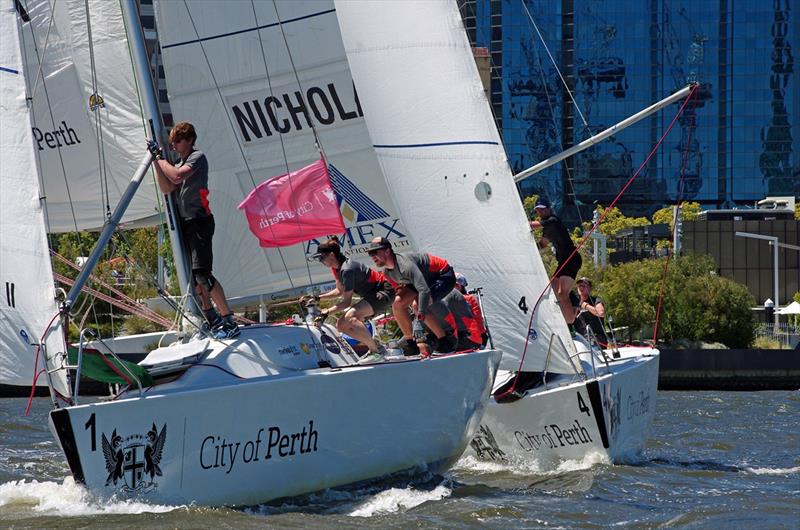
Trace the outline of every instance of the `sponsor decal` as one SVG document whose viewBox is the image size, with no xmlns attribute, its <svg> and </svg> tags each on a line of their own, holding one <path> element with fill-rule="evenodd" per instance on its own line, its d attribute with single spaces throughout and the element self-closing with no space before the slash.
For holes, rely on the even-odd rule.
<svg viewBox="0 0 800 530">
<path fill-rule="evenodd" d="M 470 445 L 475 451 L 478 458 L 485 460 L 497 460 L 506 461 L 505 453 L 500 449 L 494 435 L 488 427 L 484 425 L 480 425 L 478 432 L 471 441 Z"/>
<path fill-rule="evenodd" d="M 603 406 L 611 437 L 615 439 L 618 435 L 621 419 L 621 406 L 622 402 L 621 397 L 621 389 L 618 387 L 614 393 L 611 383 L 604 385 L 604 391 Z"/>
<path fill-rule="evenodd" d="M 627 419 L 630 420 L 637 417 L 647 415 L 650 410 L 650 395 L 643 391 L 639 391 L 638 395 L 627 395 Z"/>
<path fill-rule="evenodd" d="M 337 234 L 343 245 L 343 253 L 349 257 L 365 253 L 366 245 L 375 237 L 385 237 L 391 241 L 396 250 L 401 251 L 410 245 L 399 218 L 394 217 L 357 187 L 352 180 L 347 177 L 337 168 L 333 164 L 329 164 L 329 171 L 331 184 L 336 195 L 341 213 L 346 225 L 345 232 L 341 234 Z M 316 247 L 321 241 L 317 239 L 307 241 L 305 251 L 307 256 L 317 251 Z"/>
<path fill-rule="evenodd" d="M 582 445 L 594 442 L 587 428 L 580 423 L 580 420 L 576 419 L 571 425 L 567 426 L 555 424 L 555 423 L 545 426 L 541 432 L 536 433 L 532 433 L 522 430 L 518 430 L 514 432 L 514 436 L 517 442 L 522 449 L 527 452 L 539 451 L 543 449 L 556 449 L 561 447 Z"/>
<path fill-rule="evenodd" d="M 105 486 L 113 485 L 117 492 L 127 496 L 149 492 L 157 487 L 156 477 L 162 476 L 160 465 L 166 440 L 166 423 L 159 431 L 153 422 L 151 429 L 144 434 L 134 434 L 124 437 L 117 433 L 115 428 L 109 438 L 102 434 L 102 450 L 106 469 L 108 473 Z"/>
<path fill-rule="evenodd" d="M 537 340 L 538 336 L 538 332 L 533 328 L 531 328 L 528 334 L 532 341 L 533 340 Z"/>
<path fill-rule="evenodd" d="M 71 146 L 82 143 L 81 142 L 75 130 L 67 124 L 66 120 L 62 120 L 58 128 L 51 131 L 43 131 L 37 127 L 32 127 L 33 136 L 40 151 L 46 148 L 54 149 Z"/>
<path fill-rule="evenodd" d="M 226 474 L 230 474 L 237 466 L 270 461 L 317 452 L 319 433 L 314 427 L 314 420 L 309 420 L 308 424 L 299 431 L 285 433 L 278 425 L 259 429 L 251 439 L 243 440 L 229 440 L 222 436 L 211 434 L 203 438 L 200 444 L 199 459 L 200 467 L 204 470 L 212 470 L 217 469 L 224 470 Z"/>
<path fill-rule="evenodd" d="M 321 342 L 325 346 L 326 350 L 334 354 L 341 354 L 341 348 L 339 344 L 335 339 L 324 333 L 322 333 L 320 337 Z"/>
<path fill-rule="evenodd" d="M 362 118 L 363 112 L 355 88 L 352 84 L 344 89 L 333 82 L 310 86 L 303 91 L 297 90 L 280 94 L 266 95 L 259 93 L 232 96 L 227 99 L 245 148 L 259 140 L 263 141 L 277 133 L 281 135 L 291 134 L 312 128 L 312 118 L 317 125 L 327 125 Z M 340 93 L 350 97 L 341 98 Z"/>
<path fill-rule="evenodd" d="M 294 356 L 300 355 L 301 351 L 297 346 L 292 344 L 288 345 L 285 345 L 278 348 L 278 353 L 283 356 L 289 355 Z"/>
</svg>

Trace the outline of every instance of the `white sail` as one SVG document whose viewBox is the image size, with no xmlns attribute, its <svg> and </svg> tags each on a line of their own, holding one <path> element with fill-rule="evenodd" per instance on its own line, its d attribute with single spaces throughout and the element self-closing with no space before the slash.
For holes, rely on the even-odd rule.
<svg viewBox="0 0 800 530">
<path fill-rule="evenodd" d="M 99 0 L 63 0 L 56 2 L 45 0 L 30 0 L 21 3 L 30 22 L 22 22 L 22 37 L 29 91 L 33 98 L 32 133 L 41 171 L 41 191 L 46 200 L 47 229 L 54 232 L 101 228 L 106 219 L 106 203 L 113 210 L 135 171 L 144 149 L 144 138 L 151 135 L 143 119 L 119 3 Z M 149 185 L 142 186 L 123 218 L 123 223 L 155 224 L 158 220 L 158 192 L 151 178 Z M 105 104 L 93 111 L 90 107 L 90 96 L 94 93 L 93 78 Z M 92 67 L 90 43 L 94 58 L 94 71 Z M 87 8 L 91 24 L 87 24 Z"/>
<path fill-rule="evenodd" d="M 387 236 L 401 249 L 410 244 L 386 187 L 366 127 L 347 62 L 332 1 L 277 2 L 278 14 L 271 2 L 229 1 L 190 1 L 186 2 L 156 1 L 155 8 L 172 111 L 176 119 L 192 122 L 198 130 L 197 147 L 208 155 L 210 203 L 216 222 L 214 275 L 219 278 L 230 298 L 252 297 L 331 280 L 330 270 L 306 261 L 309 247 L 313 253 L 317 241 L 279 249 L 261 250 L 237 205 L 256 185 L 267 179 L 299 168 L 319 158 L 310 124 L 314 124 L 330 165 L 334 187 L 342 199 L 341 208 L 347 229 L 344 240 L 346 254 L 369 261 L 362 249 L 375 236 Z"/>
<path fill-rule="evenodd" d="M 496 346 L 504 352 L 502 368 L 516 369 L 525 346 L 530 315 L 517 308 L 522 296 L 531 308 L 549 281 L 534 242 L 507 161 L 455 1 L 336 1 L 336 10 L 351 70 L 358 90 L 370 134 L 390 190 L 406 227 L 421 249 L 444 257 L 475 286 L 484 287 L 484 307 Z M 550 338 L 555 334 L 548 371 L 570 373 L 574 370 L 564 353 L 575 353 L 572 340 L 552 292 L 548 294 L 535 314 L 523 369 L 540 372 L 545 366 Z"/>
<path fill-rule="evenodd" d="M 53 278 L 37 182 L 37 169 L 26 90 L 16 14 L 11 2 L 5 2 L 0 12 L 0 33 L 2 40 L 0 51 L 0 154 L 2 161 L 0 165 L 0 384 L 24 387 L 32 383 L 34 371 L 44 367 L 44 355 L 48 358 L 49 368 L 59 367 L 64 347 L 53 282 Z M 53 373 L 52 384 L 61 395 L 69 395 L 64 370 Z M 38 366 L 34 366 L 36 347 L 52 318 L 54 321 L 44 339 Z M 39 378 L 39 385 L 46 385 L 47 375 Z"/>
</svg>

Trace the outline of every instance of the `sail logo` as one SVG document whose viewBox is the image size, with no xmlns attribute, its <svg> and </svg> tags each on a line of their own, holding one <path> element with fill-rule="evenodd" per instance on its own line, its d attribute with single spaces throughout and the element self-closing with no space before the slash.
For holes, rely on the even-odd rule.
<svg viewBox="0 0 800 530">
<path fill-rule="evenodd" d="M 280 94 L 271 94 L 264 97 L 263 93 L 254 93 L 235 96 L 244 100 L 231 102 L 232 97 L 228 97 L 231 114 L 235 120 L 242 140 L 245 146 L 265 137 L 270 137 L 277 133 L 281 135 L 312 129 L 312 125 L 331 125 L 335 123 L 362 118 L 363 112 L 355 88 L 352 84 L 352 98 L 344 98 L 339 94 L 346 94 L 345 90 L 337 87 L 336 82 L 310 86 L 303 91 L 297 90 Z"/>
<path fill-rule="evenodd" d="M 391 216 L 388 212 L 356 186 L 354 182 L 346 176 L 337 168 L 333 164 L 329 164 L 329 170 L 331 185 L 335 193 L 343 219 L 345 220 L 346 230 L 345 234 L 338 234 L 345 248 L 344 252 L 347 256 L 364 253 L 364 246 L 375 237 L 385 237 L 392 241 L 396 249 L 408 246 L 409 242 L 399 218 Z M 319 239 L 314 239 L 307 242 L 305 251 L 307 255 L 315 252 L 316 245 L 320 243 Z"/>
<path fill-rule="evenodd" d="M 151 429 L 145 434 L 134 434 L 123 438 L 114 428 L 109 440 L 103 432 L 102 437 L 102 448 L 106 469 L 108 473 L 105 486 L 113 485 L 120 494 L 131 495 L 147 493 L 157 488 L 156 477 L 162 475 L 162 471 L 159 465 L 162 459 L 166 436 L 166 423 L 159 431 L 153 422 Z"/>
<path fill-rule="evenodd" d="M 32 127 L 32 132 L 39 151 L 44 150 L 45 146 L 50 149 L 55 149 L 67 146 L 71 146 L 82 143 L 81 142 L 75 130 L 69 126 L 65 120 L 62 120 L 58 128 L 51 131 L 43 131 L 37 127 Z"/>
</svg>

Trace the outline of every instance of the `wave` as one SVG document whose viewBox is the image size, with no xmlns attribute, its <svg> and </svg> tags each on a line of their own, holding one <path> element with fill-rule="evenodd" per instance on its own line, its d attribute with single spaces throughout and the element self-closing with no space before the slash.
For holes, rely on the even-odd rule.
<svg viewBox="0 0 800 530">
<path fill-rule="evenodd" d="M 795 474 L 800 473 L 800 466 L 796 466 L 791 468 L 759 468 L 745 467 L 744 470 L 751 473 L 761 475 L 776 475 Z"/>
<path fill-rule="evenodd" d="M 419 490 L 411 488 L 402 489 L 392 488 L 381 492 L 361 503 L 347 514 L 354 517 L 370 517 L 376 515 L 388 514 L 408 510 L 429 501 L 437 501 L 449 497 L 452 493 L 452 489 L 440 483 L 440 485 L 431 490 Z"/>
<path fill-rule="evenodd" d="M 574 471 L 582 471 L 598 465 L 607 465 L 611 463 L 607 455 L 600 451 L 590 451 L 581 459 L 561 461 L 555 468 L 550 464 L 542 464 L 533 459 L 526 459 L 502 461 L 486 461 L 478 459 L 473 455 L 465 455 L 453 466 L 452 471 L 467 471 L 472 473 L 487 474 L 508 473 L 521 476 L 538 475 L 560 475 Z"/>
<path fill-rule="evenodd" d="M 39 515 L 52 515 L 73 517 L 103 514 L 122 514 L 165 513 L 182 507 L 149 504 L 127 500 L 102 500 L 94 497 L 85 489 L 75 483 L 72 477 L 66 477 L 62 483 L 47 481 L 43 482 L 22 480 L 0 484 L 0 505 L 5 515 L 13 513 L 24 515 L 29 511 Z"/>
</svg>

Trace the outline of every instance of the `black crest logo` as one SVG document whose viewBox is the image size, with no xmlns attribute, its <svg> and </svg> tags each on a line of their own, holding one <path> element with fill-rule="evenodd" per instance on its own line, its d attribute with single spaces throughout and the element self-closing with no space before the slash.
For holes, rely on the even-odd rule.
<svg viewBox="0 0 800 530">
<path fill-rule="evenodd" d="M 494 435 L 487 426 L 481 425 L 478 432 L 470 442 L 471 447 L 475 450 L 478 458 L 484 460 L 506 461 L 505 453 L 499 447 Z"/>
<path fill-rule="evenodd" d="M 108 474 L 105 485 L 113 485 L 121 493 L 128 495 L 150 492 L 157 487 L 155 477 L 162 476 L 162 471 L 159 465 L 161 461 L 166 438 L 166 423 L 159 432 L 154 422 L 152 428 L 145 435 L 137 434 L 131 435 L 124 438 L 118 434 L 115 428 L 112 433 L 109 440 L 103 432 L 102 437 L 102 449 Z"/>
</svg>

